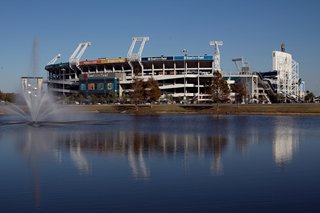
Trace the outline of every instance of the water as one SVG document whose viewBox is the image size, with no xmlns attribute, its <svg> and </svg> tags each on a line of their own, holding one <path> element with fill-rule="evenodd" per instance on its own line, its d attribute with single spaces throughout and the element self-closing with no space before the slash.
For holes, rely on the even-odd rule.
<svg viewBox="0 0 320 213">
<path fill-rule="evenodd" d="M 78 114 L 82 119 L 76 122 L 42 122 L 38 128 L 32 127 L 12 116 L 0 116 L 0 212 L 241 212 L 319 212 L 320 185 L 318 184 L 320 177 L 320 145 L 319 138 L 320 117 L 302 116 L 231 116 L 189 115 L 135 116 L 132 115 L 92 113 L 85 116 Z"/>
<path fill-rule="evenodd" d="M 38 60 L 39 62 L 38 53 L 38 40 L 35 38 L 33 42 L 32 51 L 32 62 L 31 75 L 26 77 L 21 77 L 21 96 L 23 100 L 23 104 L 21 103 L 1 103 L 0 105 L 1 109 L 8 113 L 20 116 L 20 118 L 31 123 L 35 126 L 39 125 L 38 123 L 50 120 L 56 114 L 61 114 L 64 110 L 61 106 L 56 104 L 56 102 L 50 94 L 43 91 L 43 78 L 38 76 L 37 72 L 38 70 Z M 16 100 L 17 102 L 21 102 L 21 100 Z M 18 95 L 18 99 L 20 99 Z"/>
</svg>

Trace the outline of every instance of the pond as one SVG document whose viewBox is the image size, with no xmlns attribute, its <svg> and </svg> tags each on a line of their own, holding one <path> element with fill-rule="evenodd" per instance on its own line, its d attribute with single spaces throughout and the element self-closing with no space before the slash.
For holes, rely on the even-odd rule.
<svg viewBox="0 0 320 213">
<path fill-rule="evenodd" d="M 47 122 L 35 127 L 18 121 L 14 117 L 5 115 L 0 116 L 0 212 L 240 212 L 319 212 L 320 184 L 320 154 L 320 117 L 304 116 L 253 116 L 173 115 L 138 116 L 122 114 L 91 113 L 83 120 L 72 122 Z"/>
</svg>

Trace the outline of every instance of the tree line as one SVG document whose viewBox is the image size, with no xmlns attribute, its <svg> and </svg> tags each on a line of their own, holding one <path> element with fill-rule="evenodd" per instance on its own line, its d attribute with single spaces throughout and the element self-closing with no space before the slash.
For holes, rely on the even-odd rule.
<svg viewBox="0 0 320 213">
<path fill-rule="evenodd" d="M 0 101 L 10 102 L 14 102 L 16 98 L 16 94 L 14 93 L 5 93 L 0 90 Z"/>
</svg>

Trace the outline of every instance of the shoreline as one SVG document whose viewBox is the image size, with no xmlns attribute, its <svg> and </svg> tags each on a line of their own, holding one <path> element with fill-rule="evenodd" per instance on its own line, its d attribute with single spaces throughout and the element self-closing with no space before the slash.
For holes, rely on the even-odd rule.
<svg viewBox="0 0 320 213">
<path fill-rule="evenodd" d="M 77 111 L 93 111 L 103 113 L 111 113 L 134 114 L 139 115 L 174 114 L 205 114 L 238 115 L 309 115 L 320 116 L 320 104 L 277 104 L 263 105 L 249 104 L 243 105 L 227 104 L 223 104 L 219 105 L 219 109 L 217 110 L 217 104 L 205 105 L 180 105 L 176 104 L 168 105 L 134 105 L 130 104 L 120 105 L 67 105 L 67 108 Z"/>
<path fill-rule="evenodd" d="M 230 104 L 220 104 L 218 108 L 216 104 L 195 104 L 189 105 L 171 104 L 149 105 L 143 104 L 139 105 L 127 104 L 117 105 L 113 104 L 99 105 L 64 105 L 63 107 L 70 110 L 75 111 L 106 113 L 132 114 L 137 115 L 150 115 L 173 114 L 198 114 L 221 115 L 286 115 L 295 116 L 303 115 L 316 116 L 320 116 L 320 104 L 312 103 L 305 103 L 301 104 L 272 104 L 268 105 L 254 104 L 246 104 L 242 105 Z M 0 107 L 0 115 L 8 114 Z"/>
</svg>

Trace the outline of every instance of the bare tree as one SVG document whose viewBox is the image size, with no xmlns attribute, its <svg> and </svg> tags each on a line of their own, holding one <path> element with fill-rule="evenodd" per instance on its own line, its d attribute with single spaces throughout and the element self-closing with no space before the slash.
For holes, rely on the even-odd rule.
<svg viewBox="0 0 320 213">
<path fill-rule="evenodd" d="M 146 93 L 146 97 L 149 101 L 153 102 L 158 100 L 160 98 L 161 94 L 161 92 L 157 81 L 152 78 L 149 78 L 145 85 L 146 89 L 145 87 Z"/>
<path fill-rule="evenodd" d="M 244 97 L 246 97 L 247 94 L 245 84 L 241 81 L 239 81 L 237 82 L 231 86 L 231 90 L 235 93 L 235 99 L 237 103 L 241 103 Z"/>
<path fill-rule="evenodd" d="M 133 92 L 131 96 L 132 99 L 135 104 L 142 103 L 146 101 L 148 101 L 153 102 L 158 100 L 161 94 L 159 87 L 158 82 L 152 78 L 149 78 L 147 82 L 143 81 L 143 79 L 135 79 L 132 86 L 133 90 Z"/>
<path fill-rule="evenodd" d="M 145 89 L 143 79 L 134 79 L 133 86 L 132 84 L 133 93 L 131 94 L 131 98 L 134 104 L 136 104 L 140 103 L 144 100 L 145 96 Z"/>
<path fill-rule="evenodd" d="M 210 89 L 211 89 L 211 93 L 213 102 L 217 103 L 217 111 L 219 108 L 219 103 L 223 103 L 227 101 L 229 98 L 230 90 L 227 83 L 223 78 L 221 73 L 218 71 L 214 71 L 213 76 L 213 78 Z"/>
</svg>

